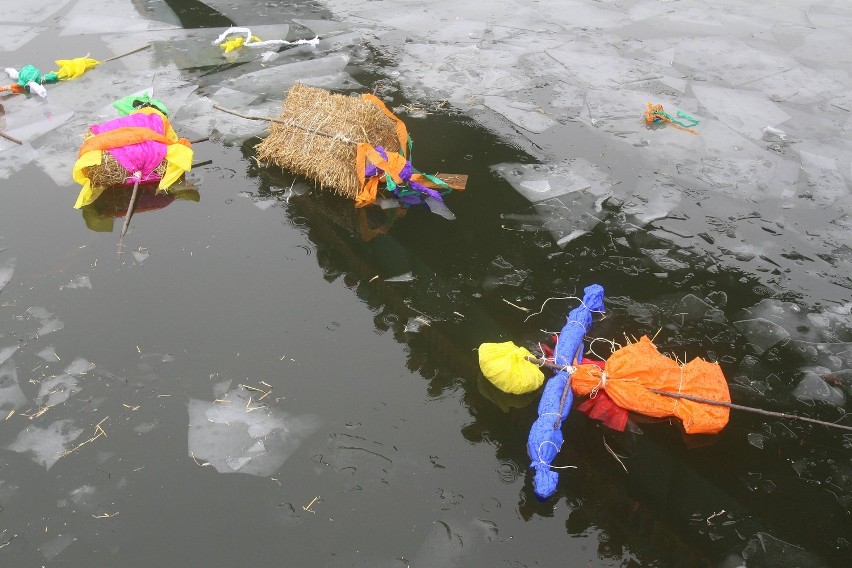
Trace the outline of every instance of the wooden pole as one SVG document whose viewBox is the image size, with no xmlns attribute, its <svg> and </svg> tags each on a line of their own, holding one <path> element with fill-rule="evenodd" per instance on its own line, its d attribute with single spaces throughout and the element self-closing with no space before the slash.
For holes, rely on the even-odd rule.
<svg viewBox="0 0 852 568">
<path fill-rule="evenodd" d="M 130 220 L 133 214 L 136 205 L 137 197 L 139 186 L 139 180 L 137 180 L 134 185 L 134 186 L 127 212 L 122 228 L 121 232 L 120 237 L 123 238 L 127 231 L 129 226 Z"/>
<path fill-rule="evenodd" d="M 145 45 L 125 53 L 108 58 L 100 62 L 102 64 L 108 62 L 130 55 L 149 48 L 152 44 L 147 44 Z"/>
<path fill-rule="evenodd" d="M 22 141 L 0 130 L 0 137 L 2 137 L 15 143 L 22 146 L 23 142 Z"/>
</svg>

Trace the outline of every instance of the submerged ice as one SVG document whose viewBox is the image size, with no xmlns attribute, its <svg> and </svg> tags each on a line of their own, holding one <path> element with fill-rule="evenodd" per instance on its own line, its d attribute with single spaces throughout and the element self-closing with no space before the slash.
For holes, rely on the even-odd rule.
<svg viewBox="0 0 852 568">
<path fill-rule="evenodd" d="M 319 426 L 319 419 L 312 415 L 295 416 L 266 406 L 264 402 L 254 400 L 249 391 L 240 386 L 230 390 L 213 402 L 190 398 L 189 405 L 188 451 L 190 457 L 207 462 L 220 473 L 243 473 L 260 476 L 269 476 L 278 471 L 287 459 Z"/>
</svg>

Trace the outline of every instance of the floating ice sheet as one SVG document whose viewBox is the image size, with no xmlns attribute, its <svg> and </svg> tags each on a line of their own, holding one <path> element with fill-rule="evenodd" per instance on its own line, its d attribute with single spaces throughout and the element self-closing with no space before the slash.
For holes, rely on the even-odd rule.
<svg viewBox="0 0 852 568">
<path fill-rule="evenodd" d="M 534 203 L 576 192 L 587 191 L 597 198 L 604 198 L 611 193 L 613 185 L 612 180 L 597 167 L 584 159 L 578 158 L 563 164 L 500 164 L 492 167 L 493 171 L 505 179 L 523 196 Z"/>
<path fill-rule="evenodd" d="M 62 29 L 59 35 L 64 36 L 96 34 L 113 33 L 117 30 L 121 30 L 126 33 L 141 32 L 180 28 L 175 22 L 165 22 L 143 17 L 132 3 L 121 0 L 78 0 L 62 20 Z"/>
<path fill-rule="evenodd" d="M 228 401 L 214 403 L 190 398 L 189 405 L 188 453 L 191 457 L 208 461 L 219 473 L 243 473 L 260 476 L 272 475 L 279 470 L 286 460 L 319 426 L 319 419 L 311 415 L 295 416 L 263 406 L 263 402 L 252 401 L 249 392 L 240 387 L 231 391 L 219 400 Z"/>
<path fill-rule="evenodd" d="M 83 433 L 83 429 L 75 427 L 72 420 L 59 420 L 54 422 L 45 429 L 32 424 L 19 433 L 15 441 L 6 447 L 6 449 L 20 453 L 28 454 L 38 464 L 49 470 L 65 453 L 69 449 L 68 445 L 75 440 Z"/>
<path fill-rule="evenodd" d="M 266 95 L 273 97 L 282 97 L 294 83 L 312 78 L 332 75 L 342 71 L 349 62 L 350 58 L 345 54 L 333 54 L 321 58 L 304 61 L 285 63 L 245 74 L 225 80 L 222 85 L 245 92 Z"/>
</svg>

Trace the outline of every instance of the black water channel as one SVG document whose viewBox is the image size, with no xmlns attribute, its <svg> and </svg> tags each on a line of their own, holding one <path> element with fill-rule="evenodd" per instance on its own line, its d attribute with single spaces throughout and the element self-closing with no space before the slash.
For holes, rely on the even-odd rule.
<svg viewBox="0 0 852 568">
<path fill-rule="evenodd" d="M 479 373 L 476 348 L 482 342 L 511 340 L 531 347 L 559 329 L 576 300 L 549 301 L 540 315 L 527 319 L 549 297 L 578 296 L 592 282 L 605 287 L 606 316 L 598 316 L 589 336 L 621 341 L 647 334 L 667 353 L 721 362 L 735 402 L 835 421 L 843 408 L 803 402 L 789 395 L 803 365 L 801 352 L 781 346 L 759 353 L 729 322 L 766 297 L 795 302 L 800 296 L 773 289 L 755 272 L 699 263 L 662 272 L 640 249 L 654 249 L 657 236 L 624 223 L 618 200 L 603 203 L 603 223 L 561 248 L 546 231 L 525 231 L 505 218 L 530 206 L 491 166 L 536 161 L 523 147 L 446 106 L 424 116 L 405 116 L 419 169 L 468 174 L 467 190 L 447 196 L 452 222 L 417 206 L 406 210 L 361 209 L 280 169 L 258 165 L 253 158 L 257 137 L 232 147 L 214 139 L 194 145 L 193 196 L 135 214 L 121 250 L 116 246 L 122 218 L 103 213 L 97 226 L 72 208 L 77 186 L 60 187 L 33 162 L 0 183 L 0 264 L 11 278 L 0 294 L 0 353 L 7 348 L 0 388 L 19 387 L 24 399 L 7 397 L 0 427 L 0 566 L 428 566 L 848 566 L 850 555 L 851 438 L 835 430 L 736 412 L 722 434 L 699 439 L 683 436 L 677 422 L 633 418 L 627 432 L 614 432 L 574 411 L 564 425 L 566 443 L 553 465 L 562 466 L 557 494 L 542 503 L 532 491 L 526 440 L 540 393 L 514 397 L 497 391 Z M 350 66 L 352 76 L 398 108 L 410 103 L 383 73 L 383 59 L 372 56 Z M 184 28 L 228 25 L 198 3 L 170 2 Z M 216 415 L 226 397 L 232 405 L 258 406 L 258 422 Z M 248 439 L 282 458 L 280 464 L 253 469 Z M 583 153 L 598 151 L 579 125 L 565 143 Z M 14 53 L 15 57 L 54 58 L 47 42 Z M 630 184 L 632 166 L 614 155 L 610 173 Z M 330 19 L 331 14 L 310 6 L 293 16 Z M 705 303 L 706 317 L 683 307 L 693 296 Z M 86 38 L 61 38 L 79 48 Z"/>
</svg>

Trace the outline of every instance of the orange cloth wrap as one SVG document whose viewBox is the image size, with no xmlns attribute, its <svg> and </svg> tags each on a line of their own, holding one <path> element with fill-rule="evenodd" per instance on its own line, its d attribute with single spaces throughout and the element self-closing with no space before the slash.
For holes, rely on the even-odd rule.
<svg viewBox="0 0 852 568">
<path fill-rule="evenodd" d="M 600 368 L 594 365 L 580 365 L 572 377 L 572 387 L 575 394 L 580 396 L 589 395 L 602 388 L 615 403 L 626 409 L 657 418 L 673 416 L 682 421 L 685 431 L 690 434 L 715 434 L 722 430 L 728 422 L 730 412 L 729 408 L 669 397 L 654 393 L 647 389 L 655 389 L 673 393 L 679 393 L 724 402 L 731 402 L 727 382 L 718 364 L 696 359 L 682 366 L 675 361 L 661 354 L 651 340 L 643 336 L 640 341 L 617 350 L 605 363 L 605 377 Z"/>
</svg>

